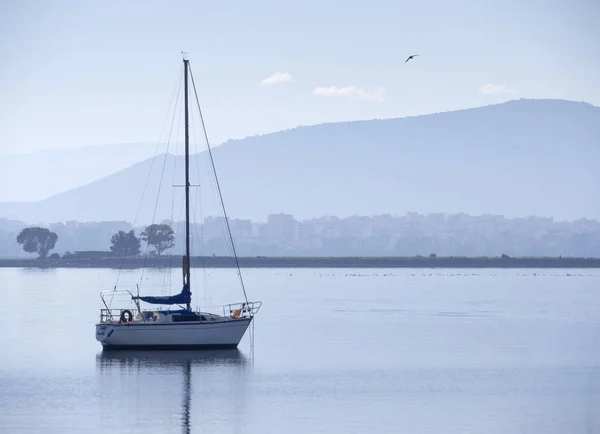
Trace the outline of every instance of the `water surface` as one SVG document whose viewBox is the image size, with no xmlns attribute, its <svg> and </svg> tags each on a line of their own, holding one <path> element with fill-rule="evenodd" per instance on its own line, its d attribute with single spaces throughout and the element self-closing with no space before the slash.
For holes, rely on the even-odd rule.
<svg viewBox="0 0 600 434">
<path fill-rule="evenodd" d="M 101 305 L 99 292 L 115 286 L 132 289 L 141 282 L 141 291 L 159 295 L 180 290 L 181 271 L 141 270 L 124 271 L 87 269 L 0 269 L 3 313 L 0 317 L 0 433 L 122 432 L 133 433 L 211 432 L 230 433 L 326 432 L 331 433 L 587 433 L 600 432 L 600 270 L 577 270 L 267 269 L 242 270 L 249 299 L 264 301 L 254 326 L 254 347 L 247 334 L 238 350 L 193 352 L 141 352 L 103 353 L 93 334 Z M 193 300 L 203 308 L 244 300 L 234 270 L 192 270 Z"/>
</svg>

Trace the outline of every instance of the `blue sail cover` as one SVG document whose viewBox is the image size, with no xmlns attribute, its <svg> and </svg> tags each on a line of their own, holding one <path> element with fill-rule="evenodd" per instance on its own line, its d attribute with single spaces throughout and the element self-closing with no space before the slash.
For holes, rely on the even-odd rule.
<svg viewBox="0 0 600 434">
<path fill-rule="evenodd" d="M 184 285 L 182 290 L 179 294 L 171 296 L 147 296 L 133 297 L 135 298 L 151 304 L 173 305 L 176 304 L 186 304 L 191 303 L 191 292 L 188 284 Z"/>
</svg>

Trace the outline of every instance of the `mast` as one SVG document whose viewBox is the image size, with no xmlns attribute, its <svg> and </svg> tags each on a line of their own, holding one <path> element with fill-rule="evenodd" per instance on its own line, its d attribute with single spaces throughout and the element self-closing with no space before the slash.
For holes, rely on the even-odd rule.
<svg viewBox="0 0 600 434">
<path fill-rule="evenodd" d="M 190 285 L 190 263 L 191 259 L 190 252 L 190 217 L 189 194 L 189 189 L 190 185 L 189 178 L 189 125 L 188 102 L 188 61 L 184 56 L 184 90 L 185 112 L 185 188 L 186 210 L 186 226 L 185 230 L 186 244 L 186 255 L 184 261 L 184 285 Z M 186 303 L 187 310 L 191 310 L 190 303 Z"/>
</svg>

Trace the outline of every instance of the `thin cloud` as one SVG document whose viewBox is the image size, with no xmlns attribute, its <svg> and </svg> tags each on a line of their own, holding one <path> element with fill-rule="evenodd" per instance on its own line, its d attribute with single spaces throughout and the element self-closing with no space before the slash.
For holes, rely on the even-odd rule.
<svg viewBox="0 0 600 434">
<path fill-rule="evenodd" d="M 505 85 L 488 83 L 478 87 L 477 90 L 480 94 L 486 95 L 501 94 L 515 93 L 515 90 Z"/>
<path fill-rule="evenodd" d="M 267 85 L 280 84 L 289 82 L 293 82 L 292 77 L 289 73 L 285 72 L 283 73 L 279 72 L 275 72 L 274 74 L 267 78 L 264 79 L 259 83 L 264 86 Z"/>
<path fill-rule="evenodd" d="M 353 99 L 374 101 L 377 102 L 384 102 L 384 98 L 385 88 L 380 87 L 371 92 L 366 91 L 363 89 L 352 86 L 341 87 L 335 86 L 329 86 L 327 87 L 317 87 L 312 92 L 313 95 L 324 97 L 343 97 Z"/>
</svg>

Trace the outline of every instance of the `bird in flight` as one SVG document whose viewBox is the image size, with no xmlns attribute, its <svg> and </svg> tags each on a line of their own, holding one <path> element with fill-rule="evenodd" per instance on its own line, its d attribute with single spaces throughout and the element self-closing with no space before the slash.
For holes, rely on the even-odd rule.
<svg viewBox="0 0 600 434">
<path fill-rule="evenodd" d="M 405 63 L 406 63 L 410 60 L 417 56 L 420 56 L 417 54 L 415 54 L 410 56 L 406 59 Z"/>
</svg>

